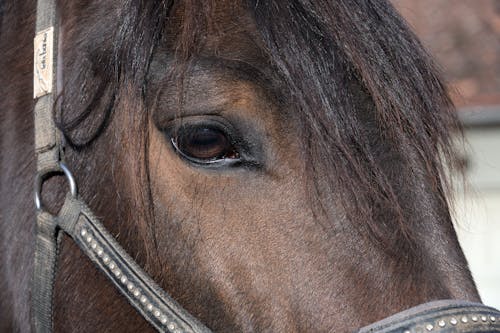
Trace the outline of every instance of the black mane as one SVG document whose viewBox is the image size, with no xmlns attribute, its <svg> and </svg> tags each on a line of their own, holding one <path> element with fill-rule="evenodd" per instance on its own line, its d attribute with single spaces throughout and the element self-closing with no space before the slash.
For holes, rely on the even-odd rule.
<svg viewBox="0 0 500 333">
<path fill-rule="evenodd" d="M 403 235 L 411 249 L 415 233 L 425 221 L 418 220 L 416 211 L 424 207 L 407 199 L 423 192 L 435 193 L 439 207 L 426 207 L 449 215 L 445 192 L 446 185 L 445 166 L 450 164 L 453 154 L 450 135 L 459 129 L 454 109 L 438 71 L 426 52 L 388 1 L 368 0 L 347 1 L 273 0 L 269 1 L 245 0 L 245 4 L 254 17 L 261 38 L 259 42 L 287 91 L 282 92 L 304 124 L 304 153 L 308 161 L 314 203 L 326 193 L 335 193 L 352 223 L 361 229 L 368 229 L 370 235 L 390 249 Z M 87 38 L 101 41 L 98 48 L 83 44 L 80 57 L 68 56 L 79 61 L 76 71 L 69 63 L 67 86 L 74 90 L 65 90 L 59 121 L 69 143 L 78 148 L 87 147 L 104 130 L 112 112 L 118 86 L 131 83 L 139 92 L 143 91 L 148 68 L 154 48 L 161 42 L 173 1 L 151 1 L 129 2 L 121 9 L 121 20 L 108 26 L 109 38 Z M 179 62 L 185 62 L 195 55 L 205 35 L 213 28 L 210 2 L 185 1 L 185 25 L 177 41 Z M 328 203 L 319 200 L 318 210 L 328 216 Z M 432 188 L 419 187 L 425 180 Z M 413 185 L 407 184 L 409 177 L 415 177 Z M 85 128 L 85 136 L 78 132 L 79 127 Z M 91 33 L 97 33 L 93 27 L 85 27 Z M 90 126 L 95 129 L 88 135 Z"/>
</svg>

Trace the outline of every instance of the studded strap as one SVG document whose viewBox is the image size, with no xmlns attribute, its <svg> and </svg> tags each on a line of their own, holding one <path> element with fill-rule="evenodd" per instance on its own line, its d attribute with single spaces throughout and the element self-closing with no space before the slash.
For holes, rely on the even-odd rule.
<svg viewBox="0 0 500 333">
<path fill-rule="evenodd" d="M 68 195 L 59 215 L 58 224 L 78 245 L 81 249 L 127 299 L 132 306 L 149 322 L 160 332 L 183 333 L 210 333 L 211 331 L 186 311 L 169 295 L 156 284 L 124 250 L 85 204 L 78 199 Z"/>
<path fill-rule="evenodd" d="M 484 332 L 500 332 L 500 312 L 494 308 L 488 307 L 482 304 L 453 300 L 445 300 L 426 303 L 394 315 L 359 330 L 358 333 L 420 333 L 429 332 L 444 333 L 459 332 L 463 333 Z"/>
</svg>

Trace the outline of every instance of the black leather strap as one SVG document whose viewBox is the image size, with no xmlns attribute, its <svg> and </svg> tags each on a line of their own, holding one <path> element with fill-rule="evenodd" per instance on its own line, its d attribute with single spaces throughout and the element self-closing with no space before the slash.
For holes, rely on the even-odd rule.
<svg viewBox="0 0 500 333">
<path fill-rule="evenodd" d="M 396 314 L 361 329 L 357 333 L 420 333 L 429 332 L 444 333 L 459 332 L 463 333 L 482 332 L 500 332 L 500 312 L 494 308 L 488 307 L 482 304 L 453 300 L 441 300 L 423 304 L 405 311 Z"/>
<path fill-rule="evenodd" d="M 156 284 L 124 250 L 84 203 L 71 195 L 68 195 L 59 215 L 58 224 L 78 245 L 81 249 L 110 280 L 114 285 L 127 299 L 132 306 L 149 322 L 159 331 L 178 333 L 182 332 L 189 333 L 210 333 L 211 331 L 186 311 L 169 295 Z"/>
</svg>

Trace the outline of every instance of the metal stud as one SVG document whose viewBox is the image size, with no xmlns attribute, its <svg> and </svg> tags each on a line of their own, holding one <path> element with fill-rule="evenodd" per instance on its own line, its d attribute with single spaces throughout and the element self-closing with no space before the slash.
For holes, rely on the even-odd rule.
<svg viewBox="0 0 500 333">
<path fill-rule="evenodd" d="M 96 252 L 99 257 L 103 257 L 101 256 L 105 253 L 104 252 L 102 248 L 98 248 Z"/>
<path fill-rule="evenodd" d="M 95 250 L 97 247 L 97 243 L 94 241 L 93 243 L 92 241 L 91 248 Z"/>
<path fill-rule="evenodd" d="M 154 315 L 159 318 L 161 316 L 161 312 L 157 310 L 154 310 Z"/>
<path fill-rule="evenodd" d="M 147 302 L 147 299 L 144 295 L 140 297 L 140 302 L 144 304 Z"/>
<path fill-rule="evenodd" d="M 127 278 L 124 276 L 122 276 L 120 280 L 120 281 L 122 284 L 126 284 L 127 282 Z"/>
<path fill-rule="evenodd" d="M 182 333 L 182 330 L 178 329 L 174 330 L 174 333 Z"/>
<path fill-rule="evenodd" d="M 428 331 L 432 331 L 434 328 L 435 327 L 431 324 L 427 324 L 429 325 L 426 325 L 426 330 Z"/>
<path fill-rule="evenodd" d="M 496 320 L 497 319 L 493 316 L 490 316 L 490 318 L 491 322 L 495 322 Z"/>
<path fill-rule="evenodd" d="M 133 292 L 133 295 L 138 298 L 141 296 L 139 289 L 135 289 Z"/>
<path fill-rule="evenodd" d="M 462 324 L 463 323 L 467 323 L 468 322 L 468 318 L 465 316 L 464 315 L 461 319 Z"/>
<path fill-rule="evenodd" d="M 167 317 L 166 316 L 162 316 L 160 319 L 160 321 L 162 324 L 166 324 L 167 322 Z"/>
<path fill-rule="evenodd" d="M 103 262 L 106 264 L 108 264 L 110 261 L 110 259 L 108 255 L 105 255 L 103 258 Z"/>
<path fill-rule="evenodd" d="M 114 275 L 118 278 L 121 278 L 119 277 L 123 274 L 121 272 L 118 268 L 113 271 Z"/>
<path fill-rule="evenodd" d="M 471 319 L 473 322 L 477 322 L 479 318 L 478 317 L 474 315 L 474 316 L 471 317 Z"/>
<path fill-rule="evenodd" d="M 487 321 L 487 317 L 484 315 L 482 315 L 481 318 L 482 321 L 485 322 Z"/>
<path fill-rule="evenodd" d="M 86 242 L 88 243 L 91 243 L 93 239 L 91 236 L 89 236 L 86 238 Z"/>
<path fill-rule="evenodd" d="M 441 328 L 446 326 L 446 322 L 444 320 L 440 320 L 438 323 L 438 326 L 441 327 Z"/>
<path fill-rule="evenodd" d="M 112 261 L 110 261 L 108 265 L 108 267 L 112 270 L 114 270 L 116 267 L 115 263 Z"/>
<path fill-rule="evenodd" d="M 176 329 L 176 324 L 173 322 L 172 322 L 168 324 L 167 328 L 172 331 Z M 410 333 L 408 330 L 407 332 Z M 406 333 L 406 330 L 405 332 Z"/>
<path fill-rule="evenodd" d="M 149 302 L 146 306 L 147 310 L 149 311 L 153 311 L 153 305 L 150 303 Z"/>
<path fill-rule="evenodd" d="M 450 319 L 450 324 L 455 325 L 458 323 L 457 319 L 453 317 L 453 318 Z"/>
<path fill-rule="evenodd" d="M 81 236 L 85 237 L 87 233 L 87 230 L 84 228 L 82 228 L 81 231 Z"/>
<path fill-rule="evenodd" d="M 134 287 L 133 283 L 129 282 L 127 285 L 127 289 L 130 291 L 134 291 Z"/>
</svg>

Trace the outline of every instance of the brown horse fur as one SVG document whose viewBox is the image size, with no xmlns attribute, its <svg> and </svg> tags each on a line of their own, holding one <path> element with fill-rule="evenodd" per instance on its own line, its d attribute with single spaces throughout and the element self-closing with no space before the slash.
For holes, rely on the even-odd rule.
<svg viewBox="0 0 500 333">
<path fill-rule="evenodd" d="M 55 117 L 65 135 L 67 163 L 75 174 L 81 195 L 128 252 L 170 295 L 215 332 L 347 332 L 419 303 L 448 298 L 479 300 L 454 232 L 445 195 L 447 188 L 443 167 L 452 160 L 451 136 L 458 128 L 452 104 L 432 62 L 389 3 L 381 0 L 251 0 L 233 1 L 158 0 L 92 1 L 59 1 L 61 35 L 58 108 Z M 32 202 L 32 182 L 35 171 L 33 146 L 32 55 L 35 1 L 0 1 L 0 124 L 1 128 L 0 191 L 0 332 L 29 332 L 29 308 L 33 245 L 34 206 Z M 81 253 L 69 238 L 63 239 L 55 295 L 55 332 L 140 332 L 152 330 Z M 169 140 L 183 125 L 218 120 L 237 138 L 244 158 L 240 164 L 207 166 L 192 163 L 176 153 Z M 57 202 L 58 193 L 45 193 L 45 202 Z"/>
</svg>

